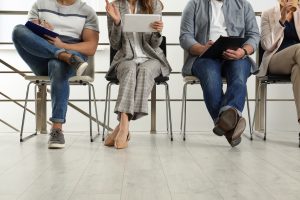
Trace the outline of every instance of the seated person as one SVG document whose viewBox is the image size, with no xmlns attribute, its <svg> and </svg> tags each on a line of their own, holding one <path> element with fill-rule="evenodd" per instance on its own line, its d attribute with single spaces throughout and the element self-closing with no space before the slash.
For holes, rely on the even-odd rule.
<svg viewBox="0 0 300 200">
<path fill-rule="evenodd" d="M 262 13 L 261 24 L 261 44 L 263 49 L 265 50 L 260 68 L 260 73 L 256 76 L 264 76 L 268 73 L 274 74 L 291 75 L 291 81 L 293 85 L 293 90 L 297 112 L 298 122 L 300 123 L 300 51 L 300 39 L 299 41 L 300 32 L 298 28 L 296 28 L 300 26 L 300 12 L 298 4 L 295 8 L 292 0 L 280 0 L 278 4 L 274 7 Z"/>
<path fill-rule="evenodd" d="M 252 62 L 248 56 L 253 53 L 257 46 L 259 41 L 259 32 L 258 27 L 253 10 L 250 4 L 247 0 L 214 0 L 208 1 L 190 0 L 184 10 L 182 16 L 180 38 L 180 45 L 189 54 L 182 71 L 184 76 L 192 75 L 197 77 L 200 81 L 206 106 L 212 118 L 215 125 L 213 131 L 216 135 L 220 136 L 224 135 L 232 147 L 238 145 L 241 141 L 241 137 L 246 125 L 246 121 L 242 116 L 242 112 L 244 107 L 247 87 L 247 80 L 251 73 L 257 71 L 256 65 Z M 242 47 L 235 50 L 228 49 L 224 51 L 222 59 L 203 58 L 199 57 L 221 36 L 236 36 L 243 37 L 247 40 Z M 222 88 L 223 84 L 222 80 L 223 76 L 226 80 L 227 84 L 227 91 L 224 93 Z"/>
<path fill-rule="evenodd" d="M 51 81 L 52 116 L 49 120 L 53 123 L 51 129 L 48 148 L 63 148 L 65 144 L 62 128 L 62 124 L 66 122 L 66 116 L 69 94 L 69 84 L 68 80 L 71 76 L 80 75 L 84 72 L 87 66 L 87 56 L 94 56 L 98 43 L 99 35 L 98 20 L 95 11 L 85 3 L 80 0 L 37 0 L 29 12 L 29 20 L 51 30 L 58 33 L 59 37 L 53 38 L 47 35 L 43 38 L 35 34 L 24 25 L 17 25 L 14 29 L 12 35 L 13 42 L 18 53 L 36 75 L 41 76 L 49 76 Z"/>
<path fill-rule="evenodd" d="M 148 97 L 155 83 L 154 79 L 160 75 L 169 76 L 171 69 L 167 61 L 163 52 L 159 47 L 162 41 L 162 36 L 160 33 L 163 28 L 163 21 L 154 22 L 151 26 L 156 32 L 137 33 L 133 32 L 123 32 L 122 28 L 124 20 L 123 18 L 125 14 L 161 14 L 163 6 L 160 0 L 115 0 L 112 4 L 106 0 L 106 6 L 109 36 L 111 47 L 117 51 L 107 75 L 116 73 L 120 85 L 116 104 L 115 108 L 115 112 L 118 116 L 119 123 L 115 128 L 112 133 L 108 135 L 105 141 L 105 146 L 113 146 L 118 149 L 127 148 L 129 139 L 129 121 L 138 119 L 148 114 Z"/>
</svg>

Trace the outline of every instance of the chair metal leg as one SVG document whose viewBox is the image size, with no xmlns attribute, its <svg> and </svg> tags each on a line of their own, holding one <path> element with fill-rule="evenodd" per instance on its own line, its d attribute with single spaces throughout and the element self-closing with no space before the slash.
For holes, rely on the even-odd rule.
<svg viewBox="0 0 300 200">
<path fill-rule="evenodd" d="M 250 138 L 252 141 L 252 133 L 253 129 L 252 131 L 251 121 L 250 106 L 249 105 L 248 90 L 246 90 L 246 100 L 247 106 L 248 120 L 249 124 L 250 134 L 251 135 Z"/>
<path fill-rule="evenodd" d="M 260 85 L 258 85 L 256 93 L 255 106 L 252 124 L 252 129 L 251 138 L 249 139 L 253 140 L 253 135 L 255 122 L 256 118 L 255 120 L 258 111 L 258 107 L 259 101 L 261 101 L 260 91 L 261 89 L 261 83 L 258 84 Z"/>
<path fill-rule="evenodd" d="M 266 113 L 267 109 L 267 83 L 264 84 L 266 84 L 265 95 L 266 93 L 264 104 L 264 112 L 265 116 L 264 125 L 265 123 L 264 128 L 264 138 L 262 139 L 266 140 L 267 130 L 266 126 L 267 128 L 267 111 Z"/>
<path fill-rule="evenodd" d="M 22 122 L 21 126 L 20 137 L 20 142 L 23 142 L 28 139 L 32 137 L 37 135 L 37 131 L 34 131 L 36 132 L 24 138 L 23 137 L 24 125 L 25 121 L 25 117 L 27 109 L 28 98 L 30 86 L 33 83 L 35 83 L 31 81 L 31 82 L 28 83 L 27 88 L 26 94 L 24 107 L 23 114 Z"/>
<path fill-rule="evenodd" d="M 103 138 L 105 134 L 106 121 L 107 109 L 108 99 L 109 85 L 111 84 L 109 81 L 106 87 L 106 94 L 105 103 L 104 116 L 104 120 L 103 124 L 104 122 L 103 131 Z"/>
<path fill-rule="evenodd" d="M 94 106 L 95 110 L 96 119 L 97 123 L 96 121 L 97 125 L 97 130 L 98 132 L 95 138 L 94 139 L 100 135 L 100 128 L 99 123 L 98 112 L 96 98 L 94 86 L 92 84 L 88 83 L 92 89 L 93 95 Z M 104 140 L 104 136 L 103 134 L 102 140 Z"/>
<path fill-rule="evenodd" d="M 187 140 L 186 139 L 186 106 L 187 90 L 187 86 L 188 82 L 184 84 L 184 91 L 183 89 L 184 97 L 184 106 L 183 113 L 184 111 L 183 116 L 183 121 L 184 119 L 183 124 L 183 141 Z"/>
<path fill-rule="evenodd" d="M 109 85 L 108 101 L 108 107 L 107 120 L 108 118 L 107 123 L 108 128 L 110 124 L 110 109 L 111 95 L 111 88 L 112 84 Z"/>
<path fill-rule="evenodd" d="M 167 91 L 168 93 L 167 88 L 167 84 L 166 86 L 167 83 L 166 82 L 164 83 L 165 87 L 165 95 L 166 109 L 166 117 L 167 129 L 167 133 L 169 133 L 169 124 L 168 111 L 170 108 L 168 106 L 168 102 L 167 98 L 168 100 L 167 94 L 168 96 Z"/>
<path fill-rule="evenodd" d="M 180 129 L 180 133 L 181 135 L 183 131 L 182 127 L 183 129 L 183 117 L 184 103 L 184 87 L 183 89 L 182 95 L 182 99 L 181 102 L 182 100 L 181 113 L 181 118 Z"/>
<path fill-rule="evenodd" d="M 166 98 L 167 106 L 168 109 L 166 111 L 169 116 L 170 127 L 169 127 L 171 139 L 171 141 L 173 141 L 173 137 L 172 124 L 171 111 L 170 98 L 169 91 L 169 87 L 167 82 L 162 83 L 165 85 Z"/>
<path fill-rule="evenodd" d="M 92 122 L 91 115 L 92 117 L 91 110 L 91 89 L 88 85 L 88 89 L 89 103 L 89 116 L 90 130 L 90 141 L 93 142 L 92 126 Z"/>
<path fill-rule="evenodd" d="M 299 149 L 300 147 L 300 132 L 299 134 Z"/>
</svg>

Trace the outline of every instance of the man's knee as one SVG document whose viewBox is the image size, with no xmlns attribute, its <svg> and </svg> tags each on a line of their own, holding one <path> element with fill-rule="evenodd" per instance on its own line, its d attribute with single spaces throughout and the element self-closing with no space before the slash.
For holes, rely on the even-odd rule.
<svg viewBox="0 0 300 200">
<path fill-rule="evenodd" d="M 24 25 L 18 24 L 20 25 L 16 25 L 13 30 L 12 33 L 12 39 L 15 43 L 16 41 L 16 40 L 20 39 L 21 37 L 22 39 L 26 31 L 28 31 L 28 30 Z"/>
</svg>

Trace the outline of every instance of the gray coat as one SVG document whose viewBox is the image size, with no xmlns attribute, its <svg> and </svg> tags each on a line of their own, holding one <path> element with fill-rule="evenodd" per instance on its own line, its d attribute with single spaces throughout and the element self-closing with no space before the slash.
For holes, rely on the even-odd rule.
<svg viewBox="0 0 300 200">
<path fill-rule="evenodd" d="M 180 35 L 180 46 L 188 52 L 193 45 L 199 43 L 203 45 L 207 43 L 209 39 L 210 27 L 211 14 L 212 10 L 211 7 L 210 0 L 190 0 L 184 10 L 182 16 Z M 246 0 L 223 0 L 224 2 L 222 9 L 223 9 L 224 16 L 227 29 L 228 36 L 237 36 L 244 37 L 248 40 L 244 43 L 252 46 L 254 50 L 257 48 L 260 38 L 259 33 L 259 29 L 256 21 L 255 14 L 252 8 L 250 3 Z M 184 76 L 192 74 L 191 70 L 194 62 L 198 56 L 196 56 L 189 54 L 183 67 L 182 72 Z M 257 65 L 252 61 L 252 73 L 256 73 L 258 69 Z"/>
<path fill-rule="evenodd" d="M 121 15 L 121 21 L 120 25 L 116 26 L 112 19 L 109 15 L 107 16 L 108 30 L 110 44 L 113 49 L 118 50 L 112 62 L 108 72 L 106 76 L 110 76 L 113 73 L 115 73 L 115 69 L 120 62 L 127 60 L 132 60 L 136 58 L 134 48 L 135 44 L 134 42 L 133 33 L 123 32 L 122 30 L 124 18 L 125 14 L 130 14 L 127 0 L 115 0 L 114 3 L 119 10 Z M 160 61 L 162 74 L 163 76 L 167 76 L 170 74 L 171 68 L 163 52 L 159 47 L 162 41 L 161 33 L 138 33 L 142 39 L 142 48 L 144 53 L 150 58 L 156 59 Z M 162 14 L 162 4 L 157 0 L 153 1 L 154 14 Z M 137 9 L 137 13 L 141 13 L 141 8 L 138 3 Z"/>
</svg>

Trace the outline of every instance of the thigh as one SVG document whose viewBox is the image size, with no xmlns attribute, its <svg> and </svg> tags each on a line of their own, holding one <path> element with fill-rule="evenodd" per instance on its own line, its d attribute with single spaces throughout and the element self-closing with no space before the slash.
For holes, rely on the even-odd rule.
<svg viewBox="0 0 300 200">
<path fill-rule="evenodd" d="M 223 66 L 223 72 L 224 76 L 229 84 L 231 81 L 232 80 L 239 80 L 246 84 L 247 80 L 251 73 L 251 61 L 247 58 L 245 59 L 243 59 L 231 61 L 224 61 Z"/>
<path fill-rule="evenodd" d="M 205 84 L 206 85 L 211 85 L 212 83 L 215 85 L 222 85 L 222 76 L 221 71 L 222 73 L 222 68 L 221 61 L 218 59 L 212 59 L 202 58 L 198 58 L 194 63 L 192 69 L 192 74 L 195 76 L 200 79 L 201 85 Z"/>
<path fill-rule="evenodd" d="M 137 76 L 139 76 L 140 72 L 145 72 L 143 73 L 149 76 L 149 77 L 154 79 L 159 76 L 162 72 L 161 71 L 161 65 L 160 61 L 159 61 L 155 59 L 150 59 L 145 62 L 138 65 L 137 70 Z"/>
<path fill-rule="evenodd" d="M 270 73 L 277 74 L 290 74 L 294 65 L 296 64 L 296 60 L 294 59 L 295 53 L 300 47 L 299 45 L 294 45 L 282 50 L 279 52 L 274 54 L 271 59 L 269 65 L 268 69 Z"/>
<path fill-rule="evenodd" d="M 123 78 L 127 76 L 133 75 L 136 76 L 137 65 L 134 61 L 130 60 L 128 61 L 124 61 L 119 63 L 115 70 L 117 75 L 117 78 L 120 80 L 118 81 L 122 81 Z"/>
</svg>

